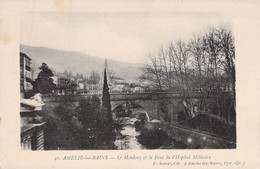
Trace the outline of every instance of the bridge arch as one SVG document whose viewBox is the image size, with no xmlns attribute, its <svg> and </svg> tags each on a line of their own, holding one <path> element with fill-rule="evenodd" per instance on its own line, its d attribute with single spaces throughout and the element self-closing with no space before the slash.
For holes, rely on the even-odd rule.
<svg viewBox="0 0 260 169">
<path fill-rule="evenodd" d="M 134 104 L 139 106 L 143 109 L 146 116 L 148 122 L 152 120 L 151 119 L 155 118 L 154 117 L 151 113 L 151 110 L 147 108 L 147 104 L 144 102 L 136 100 L 131 100 L 133 101 L 112 101 L 111 104 L 111 108 L 112 112 L 118 107 L 122 105 L 127 103 L 130 104 Z"/>
<path fill-rule="evenodd" d="M 113 110 L 117 107 L 128 102 L 128 103 L 132 103 L 140 105 L 148 114 L 148 116 L 150 120 L 157 119 L 162 119 L 165 115 L 165 111 L 161 108 L 165 106 L 160 106 L 160 102 L 164 102 L 165 99 L 171 99 L 171 103 L 169 103 L 168 107 L 168 111 L 166 115 L 169 116 L 171 122 L 177 122 L 178 120 L 178 112 L 182 111 L 189 114 L 185 114 L 188 118 L 191 114 L 196 115 L 196 111 L 194 111 L 194 107 L 193 106 L 197 100 L 201 98 L 200 94 L 196 93 L 194 93 L 191 95 L 183 96 L 178 93 L 174 94 L 164 93 L 114 93 L 110 95 L 111 97 L 111 109 Z"/>
<path fill-rule="evenodd" d="M 126 103 L 126 101 L 111 101 L 111 110 L 113 111 L 118 107 Z"/>
<path fill-rule="evenodd" d="M 199 110 L 198 109 L 200 102 L 198 99 L 189 99 L 191 100 L 187 101 L 182 100 L 178 102 L 177 107 L 178 121 L 180 122 L 182 118 L 183 121 L 185 116 L 185 119 L 190 118 L 194 118 Z"/>
</svg>

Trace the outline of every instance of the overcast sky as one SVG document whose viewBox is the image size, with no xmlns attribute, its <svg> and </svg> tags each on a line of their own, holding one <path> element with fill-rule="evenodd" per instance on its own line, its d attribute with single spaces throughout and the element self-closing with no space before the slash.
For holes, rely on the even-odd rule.
<svg viewBox="0 0 260 169">
<path fill-rule="evenodd" d="M 221 25 L 226 25 L 230 26 L 230 18 L 222 16 L 218 13 L 198 12 L 194 13 L 184 12 L 143 12 L 111 12 L 107 13 L 99 12 L 82 13 L 68 12 L 28 13 L 23 16 L 21 20 L 21 43 L 26 45 L 46 47 L 71 51 L 77 51 L 85 53 L 92 56 L 111 59 L 119 61 L 137 63 L 143 63 L 149 52 L 155 51 L 162 45 L 166 45 L 170 42 L 173 42 L 180 39 L 187 40 L 195 33 L 202 33 L 210 27 L 217 27 Z"/>
</svg>

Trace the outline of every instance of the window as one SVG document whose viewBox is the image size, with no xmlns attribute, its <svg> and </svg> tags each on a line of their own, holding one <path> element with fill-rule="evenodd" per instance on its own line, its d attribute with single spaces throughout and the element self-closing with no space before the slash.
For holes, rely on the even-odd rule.
<svg viewBox="0 0 260 169">
<path fill-rule="evenodd" d="M 25 59 L 25 63 L 27 67 L 28 65 L 30 68 L 30 64 L 31 64 L 29 59 Z"/>
<path fill-rule="evenodd" d="M 31 72 L 26 70 L 25 73 L 25 77 L 27 78 L 31 78 Z"/>
</svg>

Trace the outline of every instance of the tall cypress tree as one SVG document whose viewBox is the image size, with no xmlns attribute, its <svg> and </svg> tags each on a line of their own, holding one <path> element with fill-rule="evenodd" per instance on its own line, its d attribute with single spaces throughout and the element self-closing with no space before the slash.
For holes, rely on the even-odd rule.
<svg viewBox="0 0 260 169">
<path fill-rule="evenodd" d="M 103 90 L 102 105 L 107 108 L 108 113 L 109 117 L 110 115 L 112 120 L 111 107 L 110 98 L 109 89 L 107 81 L 106 69 L 105 67 L 104 73 L 104 77 Z"/>
<path fill-rule="evenodd" d="M 104 129 L 105 133 L 103 135 L 105 136 L 106 140 L 106 144 L 108 147 L 108 149 L 114 149 L 114 146 L 115 136 L 113 122 L 111 108 L 110 98 L 109 89 L 107 81 L 106 67 L 105 69 L 104 72 L 104 80 L 103 89 L 102 106 L 103 106 L 107 109 L 107 113 L 106 115 L 107 117 L 103 124 L 105 128 Z"/>
</svg>

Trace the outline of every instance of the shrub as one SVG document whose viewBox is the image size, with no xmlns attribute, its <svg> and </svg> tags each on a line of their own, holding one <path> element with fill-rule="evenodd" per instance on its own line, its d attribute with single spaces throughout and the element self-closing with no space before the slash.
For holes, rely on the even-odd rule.
<svg viewBox="0 0 260 169">
<path fill-rule="evenodd" d="M 155 149 L 159 148 L 164 145 L 170 145 L 172 141 L 172 139 L 164 132 L 158 129 L 154 130 L 142 130 L 140 135 L 137 138 L 140 143 L 148 149 Z"/>
</svg>

